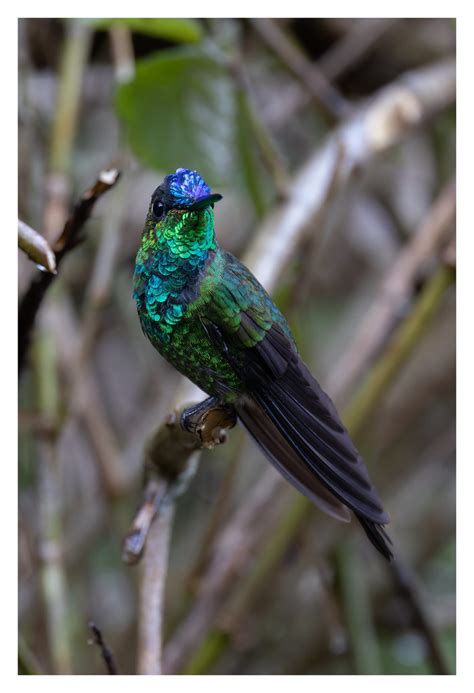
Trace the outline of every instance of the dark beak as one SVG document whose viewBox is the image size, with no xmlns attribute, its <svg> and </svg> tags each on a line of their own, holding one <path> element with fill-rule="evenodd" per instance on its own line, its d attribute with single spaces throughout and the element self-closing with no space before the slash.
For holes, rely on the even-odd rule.
<svg viewBox="0 0 474 693">
<path fill-rule="evenodd" d="M 218 194 L 212 194 L 205 196 L 198 199 L 188 208 L 193 211 L 197 210 L 201 210 L 208 206 L 212 205 L 222 199 L 222 195 Z"/>
</svg>

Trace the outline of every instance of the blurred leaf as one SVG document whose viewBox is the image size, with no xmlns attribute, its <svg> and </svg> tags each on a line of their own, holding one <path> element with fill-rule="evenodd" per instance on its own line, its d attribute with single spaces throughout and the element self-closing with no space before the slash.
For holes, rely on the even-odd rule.
<svg viewBox="0 0 474 693">
<path fill-rule="evenodd" d="M 199 42 L 203 36 L 201 25 L 196 20 L 180 18 L 98 18 L 89 20 L 92 26 L 97 29 L 107 29 L 114 25 L 124 25 L 130 28 L 131 31 L 178 42 L 189 43 Z"/>
<path fill-rule="evenodd" d="M 258 163 L 255 144 L 249 144 L 250 126 L 247 113 L 226 68 L 201 48 L 167 50 L 138 62 L 134 79 L 119 87 L 116 102 L 118 113 L 124 124 L 130 144 L 136 155 L 146 166 L 168 172 L 180 167 L 197 169 L 211 185 L 234 185 L 240 182 L 250 191 L 252 200 L 255 200 L 255 185 L 259 183 L 250 173 L 250 168 Z M 247 142 L 243 147 L 243 136 Z"/>
</svg>

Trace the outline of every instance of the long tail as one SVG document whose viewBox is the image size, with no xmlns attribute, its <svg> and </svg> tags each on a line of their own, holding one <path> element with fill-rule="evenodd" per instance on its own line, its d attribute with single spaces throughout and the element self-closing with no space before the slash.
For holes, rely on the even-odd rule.
<svg viewBox="0 0 474 693">
<path fill-rule="evenodd" d="M 246 399 L 237 405 L 237 410 L 240 420 L 268 459 L 287 480 L 322 510 L 337 519 L 346 522 L 351 521 L 347 505 L 351 508 L 371 542 L 386 559 L 391 560 L 393 556 L 390 546 L 391 541 L 382 526 L 389 520 L 380 508 L 376 513 L 381 521 L 368 518 L 357 511 L 348 501 L 347 490 L 344 494 L 344 502 L 332 487 L 330 491 L 313 468 L 313 464 L 308 468 L 308 444 L 303 437 L 300 441 L 294 433 L 290 440 L 279 431 L 282 429 L 287 430 L 288 420 L 295 424 L 296 420 L 294 416 L 286 417 L 280 405 L 270 401 L 267 412 L 256 402 Z M 308 431 L 302 422 L 299 431 L 302 436 L 307 435 Z M 361 499 L 357 499 L 357 504 L 361 503 Z"/>
</svg>

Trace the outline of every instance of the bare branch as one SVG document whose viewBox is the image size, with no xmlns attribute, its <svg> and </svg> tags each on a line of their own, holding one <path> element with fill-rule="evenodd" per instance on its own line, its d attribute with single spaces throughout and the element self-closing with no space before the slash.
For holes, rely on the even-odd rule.
<svg viewBox="0 0 474 693">
<path fill-rule="evenodd" d="M 93 637 L 93 641 L 98 647 L 105 664 L 108 674 L 114 675 L 118 674 L 117 668 L 115 662 L 112 652 L 103 639 L 101 631 L 93 621 L 89 621 L 88 625 Z"/>
<path fill-rule="evenodd" d="M 52 248 L 56 255 L 56 264 L 58 268 L 66 254 L 76 246 L 81 240 L 80 234 L 84 225 L 89 218 L 96 202 L 102 195 L 113 187 L 121 174 L 115 169 L 102 171 L 94 185 L 84 193 L 68 219 L 60 236 L 53 244 Z M 56 275 L 44 273 L 39 273 L 33 280 L 22 299 L 19 308 L 19 352 L 18 365 L 20 373 L 23 367 L 29 343 L 31 333 L 39 307 L 51 283 Z"/>
<path fill-rule="evenodd" d="M 291 72 L 303 85 L 322 109 L 326 115 L 330 117 L 332 121 L 345 117 L 351 112 L 351 107 L 341 94 L 326 78 L 316 65 L 310 62 L 295 42 L 291 41 L 283 30 L 272 19 L 261 18 L 249 20 L 251 24 L 265 42 Z"/>
<path fill-rule="evenodd" d="M 36 384 L 37 406 L 39 413 L 54 422 L 51 431 L 40 436 L 39 441 L 40 464 L 38 468 L 39 478 L 38 502 L 39 508 L 39 549 L 41 585 L 47 625 L 48 641 L 55 673 L 67 674 L 72 672 L 72 655 L 67 610 L 67 585 L 63 555 L 60 481 L 56 441 L 60 403 L 59 398 L 59 387 L 54 340 L 42 325 L 38 337 L 35 341 L 34 358 Z"/>
<path fill-rule="evenodd" d="M 349 69 L 353 70 L 357 63 L 361 61 L 385 33 L 400 24 L 401 19 L 385 18 L 372 18 L 357 20 L 351 28 L 318 59 L 317 65 L 327 80 L 333 81 L 341 77 L 341 75 Z"/>
<path fill-rule="evenodd" d="M 329 135 L 323 144 L 297 173 L 289 190 L 287 200 L 278 206 L 263 222 L 243 260 L 252 270 L 267 289 L 271 291 L 278 276 L 307 234 L 315 229 L 309 225 L 319 217 L 335 189 L 342 188 L 356 170 L 399 141 L 415 127 L 434 113 L 452 103 L 455 97 L 455 62 L 445 61 L 405 74 L 391 85 L 379 91 L 370 102 Z"/>
<path fill-rule="evenodd" d="M 426 611 L 417 586 L 416 578 L 410 569 L 404 564 L 394 561 L 390 568 L 390 573 L 396 589 L 411 608 L 413 623 L 417 630 L 422 633 L 429 650 L 429 654 L 434 670 L 435 674 L 447 675 L 451 673 L 450 669 L 440 643 L 438 635 L 435 630 Z"/>
<path fill-rule="evenodd" d="M 195 471 L 196 451 L 204 447 L 211 448 L 225 441 L 225 430 L 235 425 L 235 418 L 230 417 L 228 408 L 211 406 L 201 409 L 194 434 L 185 431 L 181 425 L 181 412 L 170 416 L 165 424 L 157 429 L 148 442 L 145 449 L 145 467 L 148 478 L 143 502 L 124 541 L 123 548 L 123 560 L 129 564 L 136 564 L 144 553 L 145 557 L 140 586 L 140 601 L 138 625 L 138 645 L 137 650 L 138 672 L 142 674 L 161 674 L 163 599 L 167 570 L 169 543 L 171 534 L 175 498 L 185 491 Z"/>
<path fill-rule="evenodd" d="M 332 46 L 317 62 L 314 67 L 317 73 L 322 74 L 324 78 L 330 81 L 339 78 L 349 67 L 353 67 L 385 32 L 402 20 L 382 18 L 361 20 L 354 24 L 353 28 L 337 43 Z M 276 109 L 274 104 L 270 104 L 264 111 L 264 119 L 266 123 L 274 128 L 282 127 L 299 109 L 305 106 L 311 101 L 311 97 L 307 90 L 299 84 L 293 83 L 286 87 L 284 96 Z M 444 93 L 446 86 L 441 80 L 440 85 L 440 93 Z M 308 66 L 309 73 L 313 68 L 312 64 Z"/>
<path fill-rule="evenodd" d="M 164 609 L 163 605 L 167 571 L 169 547 L 174 513 L 174 502 L 164 501 L 161 506 L 159 515 L 151 527 L 148 537 L 142 569 L 142 577 L 140 583 L 138 615 L 137 672 L 141 674 L 161 674 L 162 630 L 163 613 Z M 167 482 L 162 482 L 164 488 Z"/>
<path fill-rule="evenodd" d="M 377 297 L 361 324 L 349 351 L 340 359 L 329 380 L 328 388 L 335 400 L 344 397 L 367 367 L 402 314 L 403 309 L 411 297 L 415 280 L 422 266 L 437 254 L 449 228 L 454 221 L 456 198 L 455 185 L 452 181 L 441 193 L 427 213 L 408 244 L 403 248 L 377 293 Z"/>
</svg>

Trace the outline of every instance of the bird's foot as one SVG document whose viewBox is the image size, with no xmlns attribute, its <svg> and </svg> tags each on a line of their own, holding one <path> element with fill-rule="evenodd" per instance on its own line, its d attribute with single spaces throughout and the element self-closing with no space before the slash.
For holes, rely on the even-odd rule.
<svg viewBox="0 0 474 693">
<path fill-rule="evenodd" d="M 199 437 L 203 447 L 210 449 L 225 442 L 227 438 L 227 429 L 231 428 L 236 425 L 237 418 L 235 410 L 232 405 L 224 404 L 216 397 L 210 397 L 202 402 L 181 412 L 180 422 L 183 429 Z"/>
</svg>

